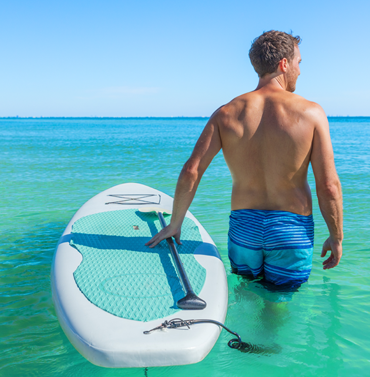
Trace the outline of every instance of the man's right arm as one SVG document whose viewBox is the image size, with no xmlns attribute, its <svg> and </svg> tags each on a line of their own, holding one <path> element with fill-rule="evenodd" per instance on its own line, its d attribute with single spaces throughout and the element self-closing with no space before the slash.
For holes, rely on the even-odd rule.
<svg viewBox="0 0 370 377">
<path fill-rule="evenodd" d="M 169 225 L 154 236 L 146 245 L 152 248 L 164 239 L 170 237 L 174 236 L 177 243 L 181 243 L 180 238 L 181 226 L 187 211 L 193 199 L 202 176 L 214 157 L 221 150 L 221 141 L 218 124 L 221 111 L 216 111 L 211 117 L 204 129 L 197 142 L 191 156 L 184 166 L 181 172 L 177 183 L 173 205 L 173 211 L 171 221 Z"/>
<path fill-rule="evenodd" d="M 342 195 L 340 182 L 335 168 L 334 157 L 330 136 L 328 120 L 322 108 L 315 104 L 313 111 L 312 109 L 315 125 L 311 156 L 311 161 L 316 183 L 316 188 L 320 209 L 329 230 L 330 236 L 324 243 L 321 256 L 324 258 L 328 250 L 332 251 L 330 257 L 323 262 L 323 269 L 329 269 L 338 265 L 342 255 L 343 225 Z"/>
</svg>

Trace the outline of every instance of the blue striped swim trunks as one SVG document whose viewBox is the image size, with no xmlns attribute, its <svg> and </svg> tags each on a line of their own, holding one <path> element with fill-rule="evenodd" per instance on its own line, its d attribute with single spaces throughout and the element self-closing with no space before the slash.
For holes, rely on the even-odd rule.
<svg viewBox="0 0 370 377">
<path fill-rule="evenodd" d="M 308 280 L 312 267 L 312 261 L 314 234 L 314 224 L 312 215 L 305 216 L 283 211 L 276 211 L 244 209 L 232 211 L 230 215 L 228 249 L 230 262 L 234 271 L 239 274 L 256 276 L 263 272 L 266 280 L 278 285 L 286 284 L 293 286 L 301 284 Z"/>
</svg>

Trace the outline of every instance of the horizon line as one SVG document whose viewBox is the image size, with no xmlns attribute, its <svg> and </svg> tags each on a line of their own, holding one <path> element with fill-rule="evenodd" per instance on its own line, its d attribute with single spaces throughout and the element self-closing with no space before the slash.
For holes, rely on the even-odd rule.
<svg viewBox="0 0 370 377">
<path fill-rule="evenodd" d="M 189 119 L 200 118 L 204 119 L 205 118 L 210 118 L 210 116 L 2 116 L 0 119 L 157 119 L 170 118 L 168 119 L 177 118 L 185 118 Z M 370 115 L 366 116 L 348 115 L 327 115 L 328 118 L 370 118 Z"/>
</svg>

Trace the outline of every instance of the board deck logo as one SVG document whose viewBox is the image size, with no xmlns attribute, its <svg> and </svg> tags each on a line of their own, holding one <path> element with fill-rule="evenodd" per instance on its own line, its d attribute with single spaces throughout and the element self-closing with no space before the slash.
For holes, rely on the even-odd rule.
<svg viewBox="0 0 370 377">
<path fill-rule="evenodd" d="M 161 195 L 157 194 L 111 194 L 107 196 L 118 198 L 122 200 L 108 202 L 104 204 L 112 204 L 133 205 L 143 205 L 152 204 L 159 205 L 161 201 Z"/>
</svg>

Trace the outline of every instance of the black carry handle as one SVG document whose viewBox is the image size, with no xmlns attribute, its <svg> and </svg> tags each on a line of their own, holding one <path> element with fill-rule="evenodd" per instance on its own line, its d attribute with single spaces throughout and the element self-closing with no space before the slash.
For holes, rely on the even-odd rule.
<svg viewBox="0 0 370 377">
<path fill-rule="evenodd" d="M 180 258 L 174 242 L 171 236 L 165 240 L 168 244 L 173 258 L 175 262 L 175 265 L 186 295 L 181 299 L 177 302 L 177 306 L 182 309 L 187 310 L 200 310 L 204 309 L 207 305 L 205 301 L 199 298 L 194 292 L 192 288 L 189 280 L 183 265 Z M 162 227 L 163 229 L 167 226 L 166 222 L 162 213 L 158 211 L 157 213 Z"/>
</svg>

